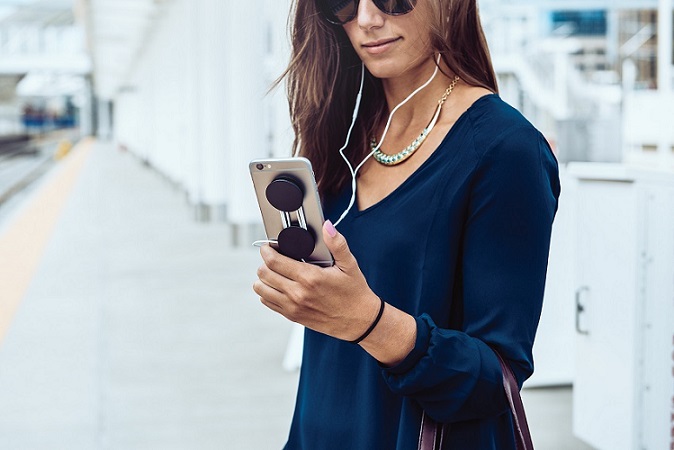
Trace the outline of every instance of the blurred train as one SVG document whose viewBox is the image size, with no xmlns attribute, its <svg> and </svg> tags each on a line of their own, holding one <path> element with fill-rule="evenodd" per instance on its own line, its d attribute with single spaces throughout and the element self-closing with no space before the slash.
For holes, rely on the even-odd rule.
<svg viewBox="0 0 674 450">
<path fill-rule="evenodd" d="M 37 154 L 38 148 L 30 134 L 11 134 L 9 135 L 0 135 L 0 160 L 21 154 Z"/>
<path fill-rule="evenodd" d="M 21 121 L 25 130 L 30 134 L 37 133 L 42 133 L 56 129 L 71 128 L 76 126 L 77 119 L 75 107 L 69 100 L 62 109 L 49 108 L 42 106 L 36 106 L 29 104 L 25 105 L 21 117 Z"/>
</svg>

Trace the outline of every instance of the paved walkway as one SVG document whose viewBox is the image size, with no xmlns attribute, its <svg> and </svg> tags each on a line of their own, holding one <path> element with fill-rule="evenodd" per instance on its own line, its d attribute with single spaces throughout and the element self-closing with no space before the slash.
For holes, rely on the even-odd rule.
<svg viewBox="0 0 674 450">
<path fill-rule="evenodd" d="M 282 447 L 291 417 L 297 375 L 284 372 L 280 367 L 291 325 L 260 306 L 251 289 L 259 257 L 254 249 L 230 250 L 226 227 L 195 223 L 182 197 L 154 173 L 143 168 L 131 156 L 119 154 L 106 145 L 96 145 L 89 149 L 80 147 L 42 186 L 24 209 L 17 212 L 2 234 L 8 234 L 17 220 L 27 223 L 45 221 L 43 210 L 29 208 L 45 191 L 67 199 L 59 219 L 55 224 L 30 284 L 0 346 L 0 449 L 270 449 Z M 52 185 L 63 177 L 76 182 L 71 193 Z M 5 295 L 0 297 L 1 315 L 12 315 Z M 87 161 L 80 173 L 67 163 L 78 159 Z M 1 284 L 15 283 L 3 277 Z M 20 254 L 5 259 L 20 259 Z"/>
<path fill-rule="evenodd" d="M 159 176 L 145 168 L 130 155 L 117 152 L 108 144 L 91 143 L 78 146 L 71 156 L 57 166 L 22 204 L 9 213 L 0 214 L 0 269 L 0 324 L 0 450 L 154 449 L 279 449 L 283 445 L 291 417 L 298 374 L 283 372 L 281 363 L 292 325 L 260 305 L 251 289 L 259 257 L 253 248 L 231 249 L 227 226 L 196 224 L 181 194 Z M 524 394 L 538 450 L 587 449 L 570 434 L 570 389 L 528 389 Z"/>
</svg>

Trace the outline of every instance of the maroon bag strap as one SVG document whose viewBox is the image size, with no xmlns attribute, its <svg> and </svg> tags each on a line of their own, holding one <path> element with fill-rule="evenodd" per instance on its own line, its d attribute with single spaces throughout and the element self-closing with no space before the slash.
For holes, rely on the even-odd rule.
<svg viewBox="0 0 674 450">
<path fill-rule="evenodd" d="M 500 362 L 503 375 L 503 384 L 512 414 L 515 438 L 517 450 L 532 450 L 534 449 L 518 385 L 513 373 L 498 352 L 494 351 Z M 443 429 L 442 425 L 435 422 L 423 412 L 419 440 L 418 450 L 437 450 L 441 449 L 443 440 Z"/>
<path fill-rule="evenodd" d="M 510 367 L 505 362 L 498 352 L 495 349 L 494 351 L 500 362 L 503 374 L 503 383 L 507 398 L 512 412 L 513 424 L 517 450 L 533 450 L 534 448 L 528 425 L 524 408 L 522 401 L 518 384 Z"/>
<path fill-rule="evenodd" d="M 441 447 L 443 439 L 443 429 L 442 425 L 436 422 L 423 412 L 422 415 L 422 423 L 419 437 L 418 450 L 439 450 Z"/>
</svg>

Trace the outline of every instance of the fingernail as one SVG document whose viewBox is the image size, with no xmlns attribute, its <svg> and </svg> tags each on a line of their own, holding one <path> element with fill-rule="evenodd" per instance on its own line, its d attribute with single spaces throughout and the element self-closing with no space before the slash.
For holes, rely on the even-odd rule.
<svg viewBox="0 0 674 450">
<path fill-rule="evenodd" d="M 324 227 L 328 233 L 330 237 L 335 237 L 337 233 L 337 231 L 336 229 L 330 220 L 326 220 L 324 224 Z"/>
</svg>

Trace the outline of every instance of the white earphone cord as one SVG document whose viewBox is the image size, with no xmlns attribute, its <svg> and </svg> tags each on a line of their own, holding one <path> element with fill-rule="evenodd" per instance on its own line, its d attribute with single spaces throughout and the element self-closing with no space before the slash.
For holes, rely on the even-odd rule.
<svg viewBox="0 0 674 450">
<path fill-rule="evenodd" d="M 348 159 L 344 154 L 344 150 L 347 148 L 354 125 L 357 118 L 361 100 L 365 74 L 364 62 L 361 65 L 361 78 L 359 91 L 357 96 L 351 123 L 347 135 L 346 140 L 339 152 L 349 168 L 352 176 L 352 195 L 348 206 L 339 218 L 334 224 L 335 227 L 344 219 L 355 203 L 357 186 L 356 179 L 357 172 L 363 165 L 381 146 L 389 129 L 392 118 L 396 111 L 410 100 L 414 96 L 430 84 L 437 74 L 439 67 L 440 54 L 438 56 L 435 69 L 429 80 L 415 90 L 394 108 L 389 115 L 384 131 L 376 146 L 361 162 L 354 170 Z"/>
</svg>

